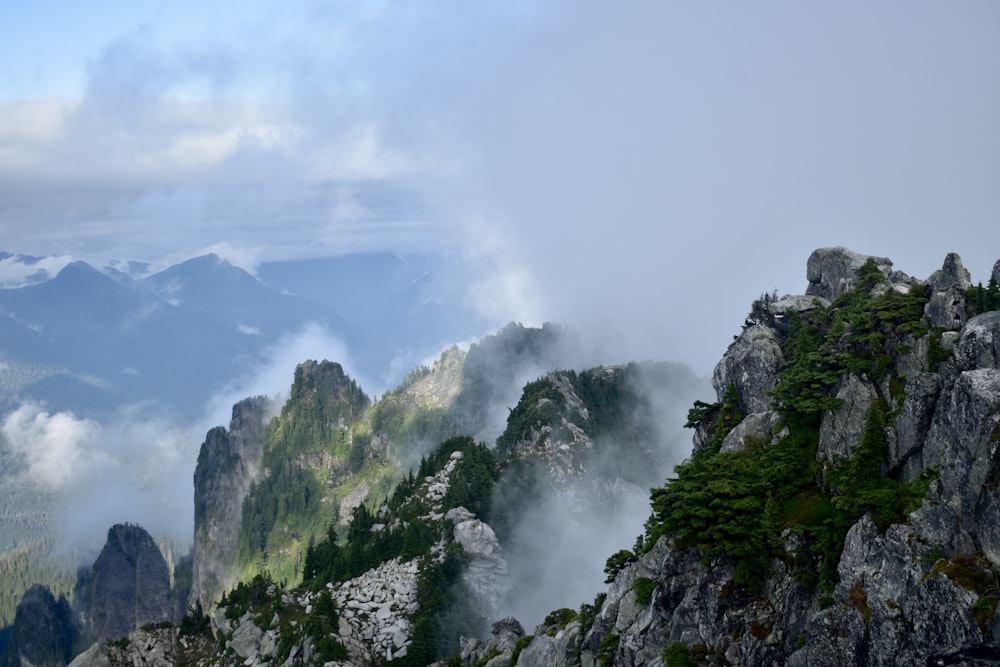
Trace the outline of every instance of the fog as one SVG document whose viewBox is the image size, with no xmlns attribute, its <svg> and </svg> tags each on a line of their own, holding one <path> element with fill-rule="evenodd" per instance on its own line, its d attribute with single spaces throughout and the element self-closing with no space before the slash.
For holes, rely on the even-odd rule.
<svg viewBox="0 0 1000 667">
<path fill-rule="evenodd" d="M 274 408 L 279 410 L 291 387 L 296 365 L 308 359 L 338 359 L 350 374 L 350 361 L 343 344 L 318 325 L 308 325 L 300 332 L 283 338 L 270 348 L 252 374 L 234 380 L 206 403 L 204 415 L 193 423 L 175 423 L 156 417 L 154 406 L 144 405 L 125 406 L 101 421 L 69 412 L 51 412 L 39 403 L 25 403 L 3 417 L 0 431 L 9 448 L 24 461 L 24 470 L 3 482 L 33 485 L 57 498 L 52 520 L 57 554 L 95 554 L 102 546 L 108 528 L 117 523 L 129 522 L 141 525 L 156 538 L 168 542 L 176 552 L 183 553 L 192 543 L 194 514 L 192 481 L 200 445 L 209 429 L 220 424 L 228 428 L 234 404 L 246 397 L 264 395 L 275 399 Z"/>
<path fill-rule="evenodd" d="M 667 374 L 656 374 L 647 367 L 632 376 L 636 393 L 641 397 L 638 404 L 625 406 L 634 412 L 638 432 L 612 432 L 595 439 L 593 449 L 587 452 L 586 475 L 569 475 L 565 481 L 555 481 L 547 474 L 535 469 L 537 495 L 527 498 L 513 498 L 515 520 L 503 544 L 503 556 L 508 562 L 514 589 L 507 611 L 520 620 L 529 633 L 550 612 L 558 608 L 578 609 L 582 603 L 592 603 L 597 594 L 607 589 L 604 570 L 608 557 L 622 549 L 633 550 L 650 514 L 649 488 L 662 485 L 675 466 L 691 454 L 692 432 L 683 428 L 689 407 L 696 398 L 715 400 L 708 381 L 699 381 L 680 368 L 669 369 Z M 648 446 L 636 448 L 637 433 L 648 433 Z M 510 493 L 499 494 L 495 502 L 511 502 Z"/>
<path fill-rule="evenodd" d="M 714 6 L 639 1 L 621 9 L 603 3 L 554 1 L 469 7 L 461 2 L 250 4 L 221 16 L 197 4 L 180 2 L 163 9 L 95 5 L 102 19 L 87 39 L 38 9 L 20 8 L 19 33 L 0 48 L 0 227 L 9 251 L 158 262 L 215 250 L 248 269 L 259 261 L 377 249 L 403 252 L 440 247 L 469 259 L 468 272 L 453 277 L 471 302 L 501 322 L 560 321 L 613 340 L 634 358 L 673 358 L 707 375 L 738 325 L 740 314 L 761 291 L 802 292 L 806 256 L 816 247 L 838 245 L 894 259 L 898 269 L 925 278 L 954 250 L 984 283 L 1000 251 L 1000 198 L 994 186 L 1000 171 L 1000 71 L 1000 47 L 993 34 L 1000 10 L 991 3 L 882 5 L 854 2 L 812 8 L 784 0 L 761 7 L 732 3 Z M 17 49 L 32 36 L 76 51 Z M 66 73 L 72 52 L 78 57 L 74 78 Z"/>
<path fill-rule="evenodd" d="M 491 323 L 568 324 L 604 362 L 667 358 L 708 377 L 759 294 L 805 292 L 805 262 L 814 248 L 839 245 L 893 259 L 898 270 L 926 279 L 952 250 L 960 254 L 974 281 L 986 282 L 1000 251 L 1000 4 L 987 2 L 829 3 L 671 3 L 643 0 L 620 5 L 590 0 L 488 3 L 442 1 L 254 3 L 222 8 L 181 0 L 161 7 L 97 0 L 82 10 L 27 3 L 10 8 L 0 32 L 0 227 L 5 251 L 52 257 L 38 267 L 49 275 L 72 256 L 95 264 L 137 259 L 157 267 L 212 251 L 251 271 L 265 261 L 330 256 L 373 249 L 404 254 L 432 249 L 461 259 L 452 291 Z M 198 424 L 165 424 L 136 408 L 102 423 L 28 403 L 3 419 L 3 434 L 25 460 L 29 479 L 68 498 L 59 528 L 67 542 L 103 533 L 114 521 L 134 521 L 183 543 L 191 534 L 191 478 L 198 446 L 210 426 L 228 423 L 232 403 L 246 396 L 287 392 L 295 365 L 308 358 L 338 360 L 362 387 L 379 387 L 379 378 L 354 377 L 350 358 L 361 356 L 318 328 L 310 328 L 276 346 L 266 363 L 213 398 Z M 525 572 L 534 535 L 554 536 L 538 568 L 546 585 L 516 599 L 513 610 L 531 620 L 557 605 L 576 607 L 601 588 L 599 564 L 615 550 L 631 547 L 647 511 L 633 495 L 608 528 L 588 536 L 576 515 L 590 510 L 581 493 L 551 498 L 511 544 L 512 571 Z M 687 452 L 691 439 L 671 421 L 660 478 Z M 0 285 L 26 280 L 25 274 L 0 260 Z"/>
</svg>

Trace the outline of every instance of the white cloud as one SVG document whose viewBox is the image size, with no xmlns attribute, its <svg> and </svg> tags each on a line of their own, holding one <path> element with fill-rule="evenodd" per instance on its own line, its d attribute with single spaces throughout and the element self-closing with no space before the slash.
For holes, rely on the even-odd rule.
<svg viewBox="0 0 1000 667">
<path fill-rule="evenodd" d="M 52 490 L 63 490 L 75 477 L 88 475 L 95 466 L 107 465 L 108 459 L 98 448 L 101 429 L 98 423 L 89 419 L 80 419 L 68 412 L 51 414 L 37 404 L 25 403 L 5 418 L 2 425 L 2 432 L 12 449 L 24 456 L 28 466 L 28 475 L 34 481 Z"/>
<path fill-rule="evenodd" d="M 50 279 L 56 275 L 67 265 L 73 261 L 72 257 L 66 255 L 52 256 L 41 258 L 37 262 L 27 263 L 21 255 L 13 255 L 0 260 L 0 288 L 15 288 L 41 281 Z"/>
<path fill-rule="evenodd" d="M 365 386 L 363 379 L 352 373 L 352 366 L 345 344 L 319 324 L 309 323 L 298 332 L 282 337 L 278 342 L 263 353 L 262 358 L 252 372 L 231 382 L 225 389 L 211 398 L 206 408 L 206 415 L 198 428 L 202 434 L 212 427 L 221 425 L 228 427 L 233 405 L 247 397 L 263 395 L 281 401 L 287 398 L 294 376 L 294 370 L 298 364 L 310 359 L 318 361 L 327 360 L 339 363 L 344 369 L 361 387 Z"/>
</svg>

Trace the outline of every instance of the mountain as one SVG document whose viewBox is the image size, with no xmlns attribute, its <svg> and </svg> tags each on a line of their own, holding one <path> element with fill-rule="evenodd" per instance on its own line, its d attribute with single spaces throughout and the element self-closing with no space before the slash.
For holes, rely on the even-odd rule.
<svg viewBox="0 0 1000 667">
<path fill-rule="evenodd" d="M 425 253 L 401 257 L 389 253 L 371 252 L 316 259 L 262 263 L 257 270 L 259 278 L 277 291 L 298 296 L 333 309 L 364 333 L 364 344 L 352 350 L 367 363 L 378 360 L 389 385 L 398 382 L 407 370 L 448 345 L 478 337 L 495 327 L 496 323 L 478 314 L 467 293 L 470 269 L 455 259 L 436 253 Z M 367 377 L 377 378 L 382 376 L 366 372 Z"/>
<path fill-rule="evenodd" d="M 409 260 L 378 254 L 264 264 L 258 278 L 214 255 L 199 256 L 147 276 L 149 265 L 121 262 L 100 271 L 85 262 L 54 258 L 31 258 L 0 254 L 0 279 L 4 265 L 19 275 L 24 267 L 39 267 L 30 281 L 7 282 L 0 295 L 0 411 L 10 411 L 24 400 L 45 404 L 52 410 L 102 418 L 127 405 L 150 404 L 157 416 L 189 421 L 201 417 L 209 398 L 236 379 L 252 374 L 270 350 L 312 324 L 344 343 L 358 372 L 365 377 L 397 382 L 409 363 L 438 352 L 448 343 L 479 335 L 490 326 L 463 304 L 441 259 L 429 256 Z"/>
<path fill-rule="evenodd" d="M 273 341 L 282 335 L 297 330 L 308 322 L 322 325 L 332 332 L 338 332 L 350 342 L 357 342 L 357 336 L 345 319 L 335 312 L 333 306 L 299 297 L 274 289 L 245 271 L 213 255 L 206 255 L 172 266 L 138 282 L 161 299 L 181 309 L 194 313 L 220 326 L 238 330 L 246 335 L 257 336 Z"/>
<path fill-rule="evenodd" d="M 948 254 L 940 271 L 921 281 L 894 269 L 891 260 L 827 247 L 810 255 L 804 296 L 760 295 L 712 376 L 713 402 L 697 400 L 702 386 L 684 367 L 661 363 L 543 368 L 573 346 L 563 330 L 508 327 L 465 352 L 453 347 L 378 399 L 369 398 L 339 363 L 308 361 L 297 366 L 292 391 L 277 416 L 256 398 L 236 405 L 230 427 L 208 433 L 196 471 L 196 513 L 206 538 L 193 557 L 198 602 L 178 628 L 145 629 L 120 646 L 95 645 L 75 664 L 147 664 L 152 656 L 166 664 L 617 665 L 981 665 L 1000 664 L 1000 449 L 1000 288 L 972 286 L 958 255 Z M 602 562 L 605 586 L 573 588 L 573 580 L 591 577 L 576 557 Z M 683 448 L 672 439 L 681 424 L 693 430 L 692 446 Z M 654 484 L 640 509 L 631 502 L 644 484 Z M 219 531 L 239 506 L 239 531 Z M 536 373 L 510 397 L 510 385 L 530 369 Z M 536 624 L 530 634 L 511 611 Z M 469 432 L 498 435 L 477 442 Z M 668 478 L 665 468 L 687 454 Z M 205 558 L 223 567 L 205 570 Z"/>
<path fill-rule="evenodd" d="M 1000 618 L 996 615 L 1000 569 L 1000 453 L 1000 289 L 973 287 L 958 255 L 949 254 L 941 270 L 922 281 L 892 269 L 892 261 L 829 247 L 809 257 L 807 295 L 779 298 L 765 294 L 753 304 L 742 333 L 732 344 L 712 375 L 718 401 L 695 403 L 687 424 L 695 430 L 695 452 L 664 485 L 651 491 L 652 512 L 635 550 L 623 549 L 608 559 L 609 589 L 578 609 L 557 610 L 530 635 L 513 618 L 494 625 L 493 638 L 464 645 L 463 665 L 490 657 L 518 665 L 700 665 L 1000 665 Z"/>
</svg>

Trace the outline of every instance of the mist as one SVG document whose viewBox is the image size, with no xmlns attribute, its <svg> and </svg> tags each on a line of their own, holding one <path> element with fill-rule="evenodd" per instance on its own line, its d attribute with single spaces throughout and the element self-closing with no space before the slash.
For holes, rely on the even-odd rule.
<svg viewBox="0 0 1000 667">
<path fill-rule="evenodd" d="M 553 1 L 468 7 L 461 2 L 278 6 L 256 3 L 202 25 L 212 11 L 182 3 L 152 15 L 139 7 L 107 10 L 73 84 L 55 95 L 13 71 L 0 99 L 0 227 L 16 251 L 157 262 L 216 250 L 239 265 L 378 249 L 404 253 L 435 247 L 468 259 L 473 275 L 455 276 L 455 284 L 489 321 L 560 322 L 611 342 L 628 358 L 671 358 L 707 375 L 740 324 L 739 316 L 761 292 L 801 293 L 808 254 L 817 247 L 843 245 L 863 253 L 889 257 L 907 274 L 929 276 L 950 250 L 961 254 L 975 281 L 988 279 L 1000 239 L 995 183 L 1000 170 L 1000 105 L 996 7 L 984 2 L 955 7 L 917 1 L 902 15 L 893 7 L 854 2 L 809 9 L 784 0 L 762 8 L 730 3 L 714 8 L 641 0 L 621 9 L 598 2 Z M 43 58 L 37 49 L 16 49 L 11 41 L 8 63 Z M 38 17 L 22 22 L 29 33 L 59 27 Z M 27 63 L 19 71 L 46 71 L 42 63 Z"/>
<path fill-rule="evenodd" d="M 156 417 L 150 405 L 125 406 L 100 421 L 65 411 L 52 413 L 39 403 L 24 403 L 3 417 L 0 430 L 10 450 L 24 462 L 23 470 L 11 481 L 35 486 L 55 499 L 51 529 L 56 541 L 55 554 L 83 554 L 89 559 L 102 547 L 107 530 L 116 523 L 136 523 L 180 554 L 187 550 L 193 540 L 193 476 L 201 442 L 210 428 L 219 425 L 228 427 L 234 404 L 247 397 L 262 395 L 270 397 L 275 410 L 279 410 L 291 386 L 296 365 L 308 359 L 333 359 L 351 368 L 345 345 L 318 325 L 308 325 L 298 333 L 286 336 L 266 351 L 254 372 L 236 380 L 207 402 L 203 417 L 187 425 Z"/>
<path fill-rule="evenodd" d="M 537 493 L 528 499 L 515 500 L 514 520 L 503 543 L 503 555 L 507 559 L 514 588 L 507 612 L 520 620 L 529 633 L 550 611 L 560 608 L 578 609 L 582 603 L 592 603 L 595 595 L 607 589 L 604 570 L 608 557 L 622 549 L 633 550 L 651 512 L 649 489 L 663 484 L 674 468 L 691 454 L 692 432 L 682 427 L 694 399 L 714 400 L 714 394 L 708 382 L 685 372 L 686 368 L 661 365 L 659 374 L 650 370 L 656 366 L 642 366 L 633 376 L 639 404 L 632 407 L 641 431 L 650 435 L 650 460 L 644 456 L 628 459 L 636 450 L 627 447 L 622 433 L 613 433 L 596 438 L 584 475 L 556 483 L 545 471 L 534 469 L 535 483 L 528 486 Z"/>
</svg>

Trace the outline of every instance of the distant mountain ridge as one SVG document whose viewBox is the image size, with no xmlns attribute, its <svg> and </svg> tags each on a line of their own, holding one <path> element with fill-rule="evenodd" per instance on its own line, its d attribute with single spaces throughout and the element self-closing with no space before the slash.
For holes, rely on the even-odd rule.
<svg viewBox="0 0 1000 667">
<path fill-rule="evenodd" d="M 198 416 L 212 392 L 253 368 L 254 360 L 283 337 L 301 332 L 306 325 L 317 325 L 346 344 L 361 375 L 392 381 L 402 358 L 424 358 L 439 351 L 445 343 L 477 336 L 490 328 L 463 303 L 445 298 L 446 282 L 428 287 L 441 263 L 423 257 L 417 264 L 383 253 L 317 260 L 289 261 L 261 265 L 259 278 L 215 255 L 199 256 L 146 276 L 148 265 L 126 261 L 99 269 L 86 262 L 0 253 L 0 264 L 15 262 L 20 267 L 40 267 L 17 287 L 0 288 L 0 361 L 19 372 L 0 372 L 0 413 L 26 400 L 44 403 L 53 409 L 89 415 L 106 413 L 129 402 L 148 401 L 159 404 L 161 411 L 187 419 Z M 53 276 L 43 266 L 58 266 L 65 265 Z M 58 388 L 49 378 L 59 376 Z"/>
</svg>

